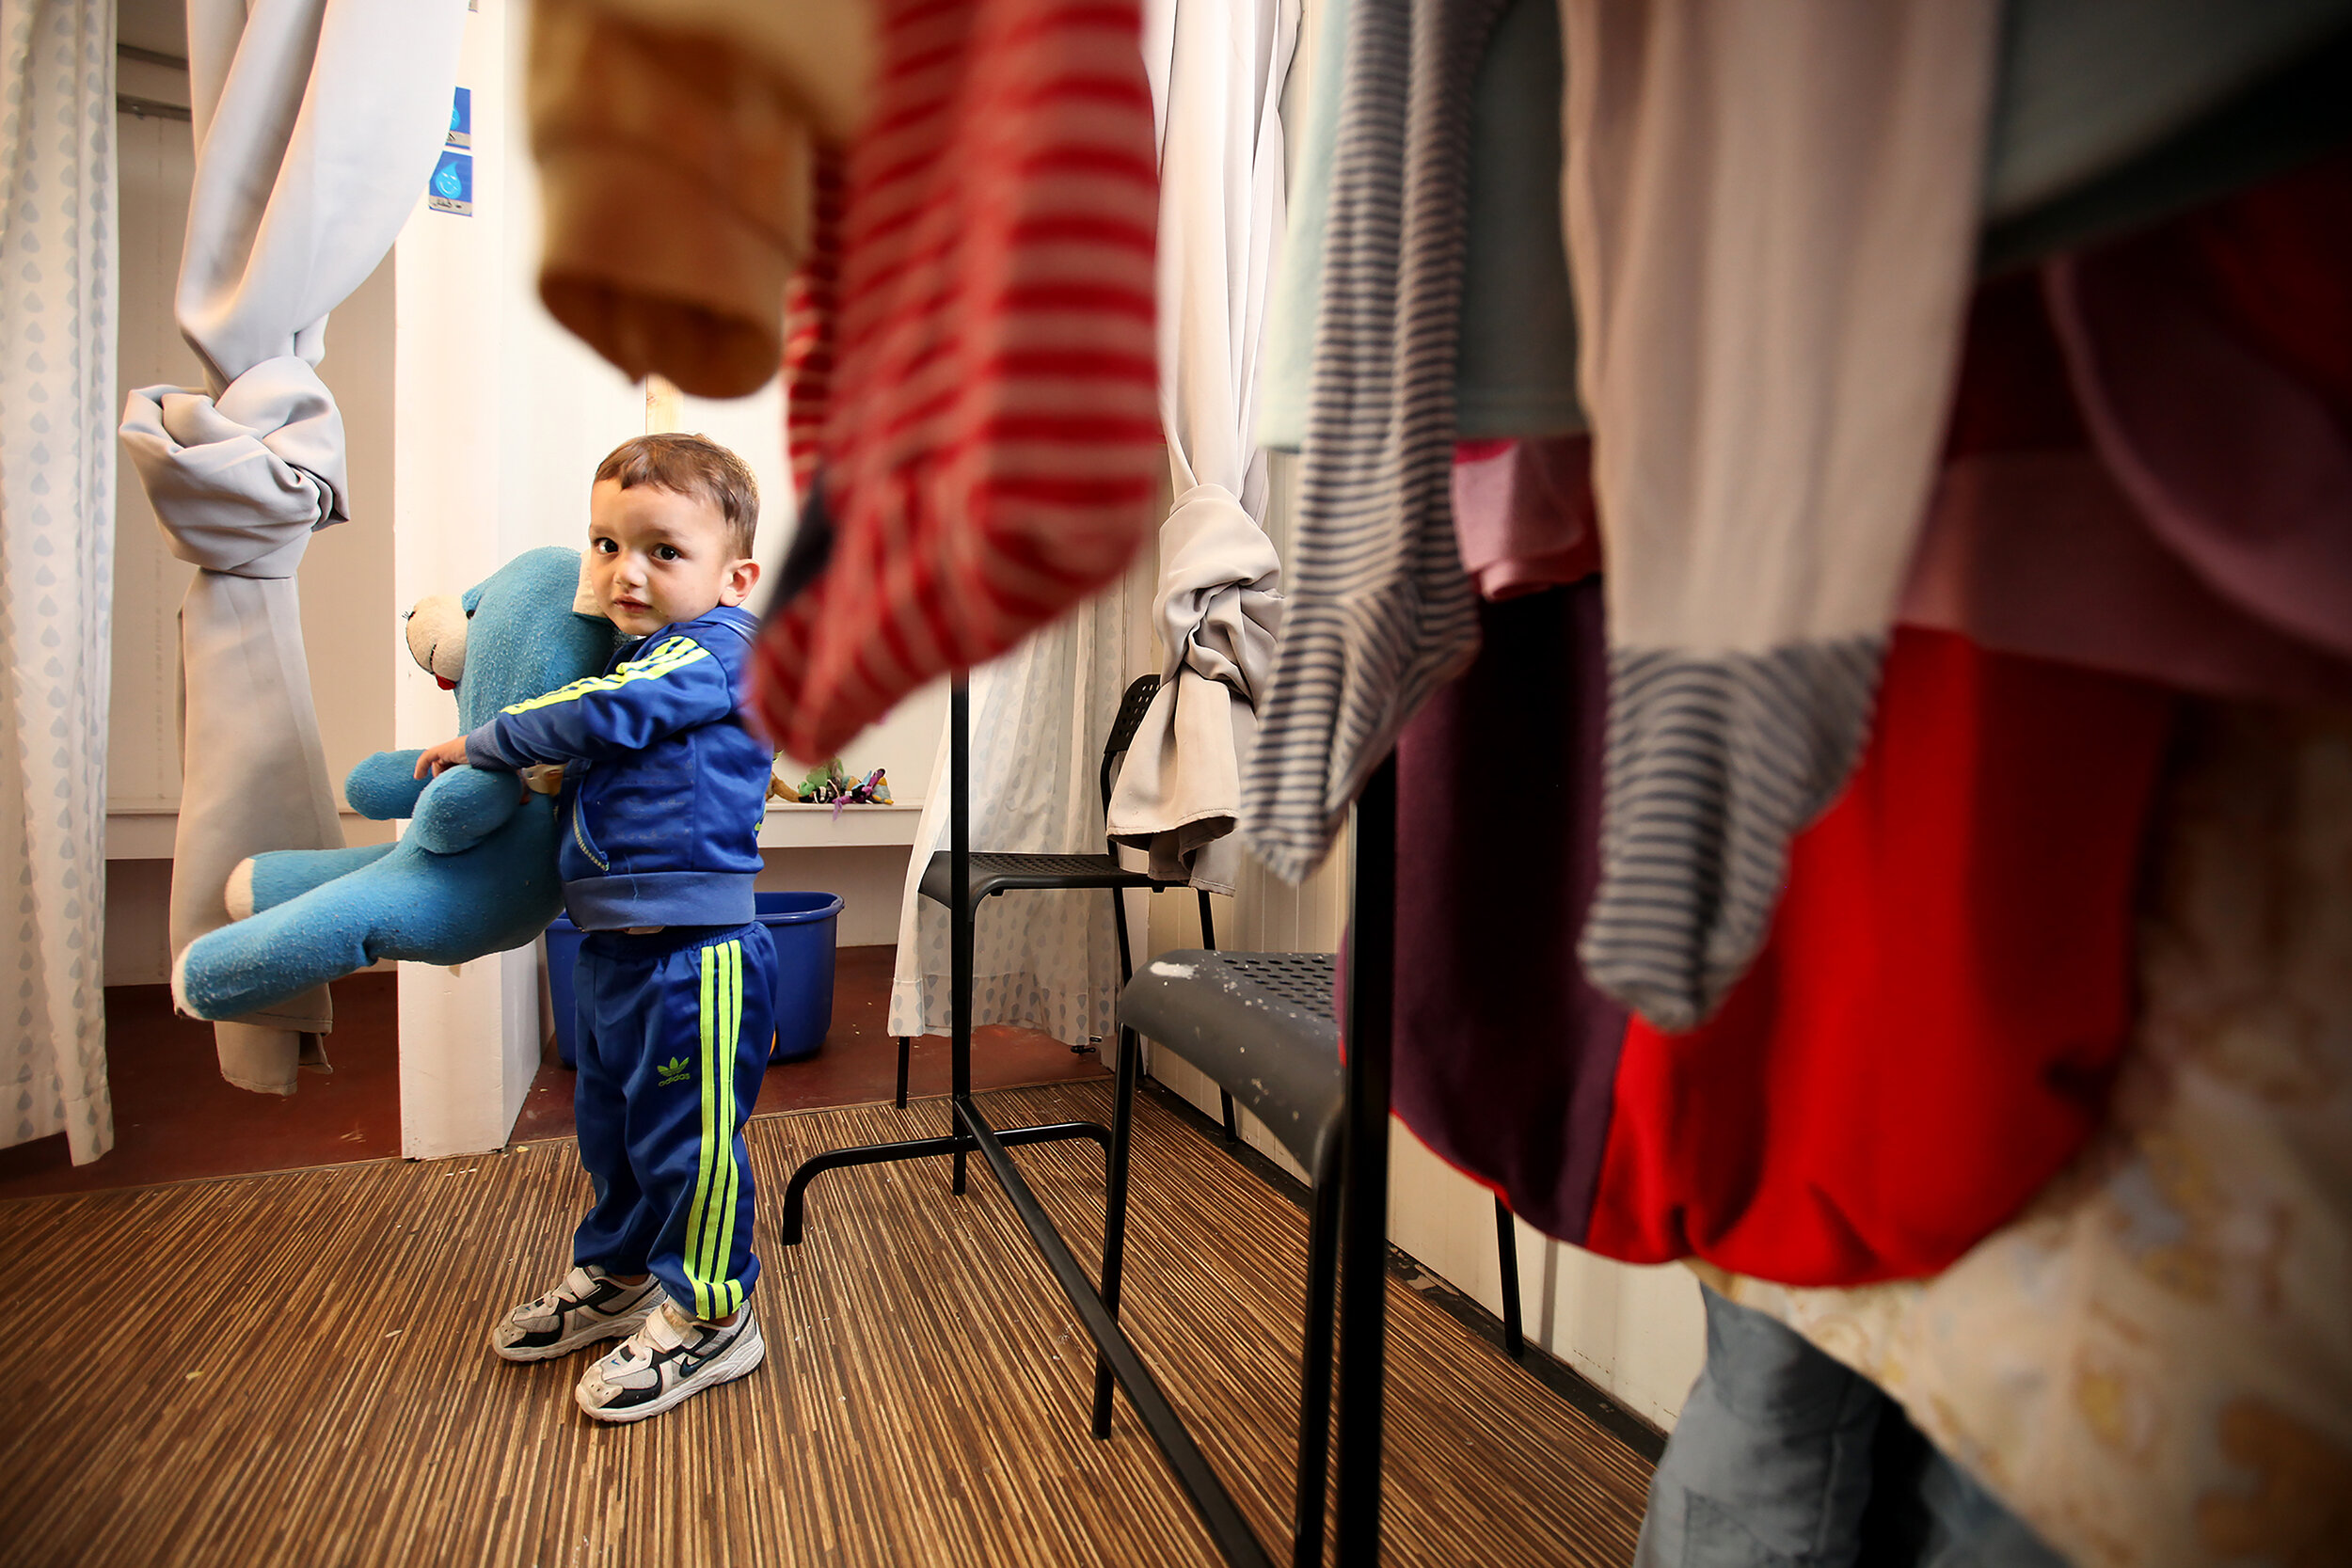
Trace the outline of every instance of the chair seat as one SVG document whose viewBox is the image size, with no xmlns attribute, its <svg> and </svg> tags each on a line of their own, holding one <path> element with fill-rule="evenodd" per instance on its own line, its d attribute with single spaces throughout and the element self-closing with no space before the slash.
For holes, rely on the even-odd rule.
<svg viewBox="0 0 2352 1568">
<path fill-rule="evenodd" d="M 1128 870 L 1108 855 L 978 852 L 969 854 L 970 896 L 974 905 L 993 895 L 1012 890 L 1154 888 L 1178 885 L 1159 882 L 1142 873 Z M 953 905 L 953 856 L 942 850 L 931 857 L 918 884 L 921 895 L 943 905 Z"/>
<path fill-rule="evenodd" d="M 1183 950 L 1164 954 L 1138 972 L 1121 994 L 1120 1022 L 1197 1067 L 1250 1110 L 1310 1172 L 1321 1170 L 1327 1141 L 1338 1130 L 1345 1094 L 1339 1026 L 1333 1012 L 1334 954 L 1251 953 Z"/>
</svg>

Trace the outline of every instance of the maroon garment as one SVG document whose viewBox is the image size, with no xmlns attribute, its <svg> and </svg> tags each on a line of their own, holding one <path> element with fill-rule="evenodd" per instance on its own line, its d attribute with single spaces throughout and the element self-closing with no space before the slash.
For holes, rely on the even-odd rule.
<svg viewBox="0 0 2352 1568">
<path fill-rule="evenodd" d="M 2074 662 L 2224 697 L 2342 704 L 2352 702 L 2352 160 L 2337 158 L 2239 194 L 2143 233 L 1979 289 L 1972 307 L 1945 467 L 1899 617 L 1909 625 L 1963 632 L 1984 647 Z"/>
<path fill-rule="evenodd" d="M 1441 1158 L 1496 1190 L 1536 1228 L 1572 1242 L 1582 1239 L 1602 1149 L 1626 1010 L 1587 985 L 1574 951 L 1597 879 L 1606 664 L 1599 580 L 1482 605 L 1483 648 L 1468 672 L 1434 693 L 1398 742 L 1398 943 L 1393 1102 L 1400 1117 Z"/>
</svg>

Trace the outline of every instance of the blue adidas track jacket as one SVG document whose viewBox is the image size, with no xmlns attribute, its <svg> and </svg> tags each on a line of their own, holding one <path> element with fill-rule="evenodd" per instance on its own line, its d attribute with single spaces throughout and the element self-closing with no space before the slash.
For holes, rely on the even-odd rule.
<svg viewBox="0 0 2352 1568">
<path fill-rule="evenodd" d="M 564 765 L 559 863 L 567 911 L 582 929 L 749 923 L 755 916 L 754 881 L 761 863 L 756 841 L 773 754 L 737 718 L 738 681 L 757 630 L 755 618 L 739 608 L 720 607 L 692 622 L 675 624 L 619 649 L 605 673 L 507 707 L 467 736 L 467 761 L 478 768 L 513 771 L 541 763 Z"/>
</svg>

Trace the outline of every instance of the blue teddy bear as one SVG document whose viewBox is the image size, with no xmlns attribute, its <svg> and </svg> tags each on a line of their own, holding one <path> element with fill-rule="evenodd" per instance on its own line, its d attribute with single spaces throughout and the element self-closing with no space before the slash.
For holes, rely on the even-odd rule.
<svg viewBox="0 0 2352 1568">
<path fill-rule="evenodd" d="M 181 1011 L 208 1020 L 231 1020 L 389 958 L 448 966 L 530 943 L 561 911 L 555 800 L 506 773 L 457 767 L 428 782 L 414 778 L 418 750 L 378 752 L 352 768 L 344 793 L 353 811 L 375 820 L 408 818 L 410 827 L 393 845 L 266 853 L 241 863 L 229 882 L 226 900 L 236 920 L 191 943 L 173 969 L 173 995 Z M 580 576 L 579 552 L 553 546 L 528 551 L 458 599 L 443 595 L 422 601 L 407 619 L 407 641 L 419 663 L 455 689 L 461 723 L 468 732 L 507 706 L 600 673 L 618 645 L 619 632 L 604 618 L 574 610 Z"/>
</svg>

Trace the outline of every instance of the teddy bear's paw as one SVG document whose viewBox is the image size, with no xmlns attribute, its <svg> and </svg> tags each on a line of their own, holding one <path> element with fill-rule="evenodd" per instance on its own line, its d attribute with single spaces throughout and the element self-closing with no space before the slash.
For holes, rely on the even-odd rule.
<svg viewBox="0 0 2352 1568">
<path fill-rule="evenodd" d="M 186 989 L 190 949 L 183 949 L 175 957 L 170 976 L 170 987 L 175 1012 L 183 1017 L 197 1018 L 201 1016 L 189 999 Z"/>
<path fill-rule="evenodd" d="M 249 857 L 239 862 L 229 877 L 224 891 L 224 901 L 231 920 L 244 920 L 251 917 L 255 911 L 253 897 L 254 859 Z M 178 996 L 178 966 L 175 964 L 175 1001 Z"/>
</svg>

